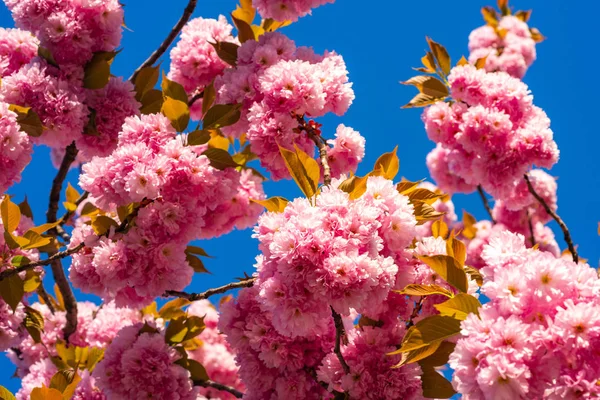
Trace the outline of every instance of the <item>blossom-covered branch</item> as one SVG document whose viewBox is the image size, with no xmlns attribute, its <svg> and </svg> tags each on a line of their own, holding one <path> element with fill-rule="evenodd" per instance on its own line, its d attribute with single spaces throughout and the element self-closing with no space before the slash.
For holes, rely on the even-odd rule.
<svg viewBox="0 0 600 400">
<path fill-rule="evenodd" d="M 242 280 L 238 282 L 234 282 L 223 286 L 211 289 L 201 293 L 189 293 L 178 291 L 170 290 L 165 292 L 164 297 L 175 297 L 184 298 L 190 301 L 195 301 L 207 299 L 212 296 L 217 294 L 221 294 L 231 290 L 248 287 L 250 287 L 254 284 L 255 278 L 247 278 L 249 279 Z"/>
<path fill-rule="evenodd" d="M 161 44 L 134 72 L 130 77 L 129 81 L 133 82 L 141 69 L 151 66 L 162 56 L 189 20 L 197 4 L 197 0 L 190 0 L 185 8 L 181 17 Z"/>
<path fill-rule="evenodd" d="M 565 242 L 566 242 L 569 250 L 571 252 L 572 258 L 575 263 L 579 262 L 578 254 L 573 242 L 570 232 L 568 228 L 564 222 L 560 217 L 547 203 L 536 191 L 532 184 L 528 174 L 525 174 L 524 177 L 530 192 L 535 198 L 544 208 L 545 211 L 557 222 L 561 229 L 563 233 Z"/>
</svg>

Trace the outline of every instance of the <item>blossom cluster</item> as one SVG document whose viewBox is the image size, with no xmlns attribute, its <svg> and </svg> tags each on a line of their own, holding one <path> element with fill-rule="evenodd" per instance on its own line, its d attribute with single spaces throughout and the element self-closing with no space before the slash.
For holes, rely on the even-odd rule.
<svg viewBox="0 0 600 400">
<path fill-rule="evenodd" d="M 5 0 L 4 2 L 12 13 L 13 19 L 18 27 L 32 32 L 40 41 L 41 45 L 48 49 L 59 64 L 68 64 L 83 65 L 92 58 L 94 52 L 114 50 L 120 44 L 123 21 L 123 9 L 118 0 L 94 1 L 64 0 Z"/>
<path fill-rule="evenodd" d="M 32 154 L 32 145 L 28 135 L 22 131 L 20 126 L 17 121 L 17 114 L 9 110 L 9 106 L 7 103 L 0 101 L 0 170 L 3 172 L 0 175 L 0 193 L 4 193 L 13 183 L 20 181 L 21 173 L 25 166 L 30 162 Z"/>
<path fill-rule="evenodd" d="M 498 22 L 497 26 L 486 25 L 473 30 L 469 36 L 469 62 L 474 63 L 479 59 L 486 57 L 485 69 L 490 72 L 503 71 L 514 77 L 521 79 L 536 58 L 536 45 L 527 23 L 515 16 L 508 15 L 502 17 Z"/>
<path fill-rule="evenodd" d="M 452 104 L 438 102 L 424 110 L 423 117 L 428 137 L 438 145 L 426 158 L 432 176 L 440 188 L 448 193 L 473 191 L 478 184 L 499 200 L 509 197 L 524 173 L 534 165 L 547 169 L 557 162 L 559 153 L 550 128 L 550 122 L 544 111 L 534 105 L 527 85 L 503 72 L 489 73 L 470 65 L 453 67 L 448 79 L 451 97 L 457 102 Z"/>
<path fill-rule="evenodd" d="M 272 32 L 261 35 L 257 41 L 246 41 L 238 50 L 237 66 L 225 70 L 215 81 L 217 95 L 216 102 L 222 104 L 242 103 L 241 118 L 237 123 L 222 129 L 224 134 L 236 139 L 245 133 L 252 150 L 259 158 L 262 166 L 271 173 L 271 178 L 275 180 L 289 177 L 289 173 L 279 151 L 280 146 L 294 151 L 294 145 L 309 154 L 314 154 L 314 144 L 307 134 L 299 130 L 299 119 L 306 115 L 311 118 L 320 117 L 331 111 L 339 116 L 346 112 L 354 97 L 342 57 L 333 52 L 327 52 L 322 56 L 315 54 L 311 49 L 303 47 L 297 48 L 293 41 L 277 32 Z M 350 141 L 353 145 L 343 150 L 337 150 L 337 156 L 349 156 L 355 159 L 360 159 L 365 146 L 355 132 Z M 337 132 L 343 136 L 351 132 Z M 355 161 L 346 161 L 349 165 Z"/>
<path fill-rule="evenodd" d="M 327 3 L 333 3 L 335 0 L 258 0 L 253 4 L 263 18 L 271 18 L 277 21 L 284 21 L 288 20 L 292 21 L 296 21 L 300 18 L 311 13 L 311 9 L 318 7 Z"/>
<path fill-rule="evenodd" d="M 480 309 L 479 316 L 471 314 L 462 324 L 462 337 L 457 343 L 455 351 L 450 357 L 450 366 L 455 370 L 453 381 L 455 388 L 468 399 L 525 398 L 543 398 L 552 399 L 596 397 L 600 394 L 597 382 L 600 376 L 596 353 L 600 338 L 600 328 L 598 295 L 600 290 L 600 281 L 595 270 L 586 264 L 576 264 L 548 253 L 525 248 L 524 236 L 508 232 L 500 232 L 492 237 L 482 253 L 484 282 L 481 291 L 491 300 Z"/>
<path fill-rule="evenodd" d="M 29 32 L 18 29 L 0 28 L 0 76 L 5 77 L 19 70 L 23 65 L 27 64 L 37 55 L 39 43 L 38 39 Z"/>
<path fill-rule="evenodd" d="M 225 233 L 235 227 L 245 228 L 253 224 L 262 208 L 249 199 L 264 199 L 261 181 L 249 171 L 238 171 L 230 167 L 221 171 L 212 167 L 208 158 L 201 154 L 207 146 L 184 146 L 184 138 L 177 135 L 167 118 L 159 114 L 127 118 L 119 137 L 117 150 L 106 157 L 96 157 L 83 166 L 83 173 L 80 178 L 81 187 L 89 192 L 92 203 L 101 209 L 114 212 L 117 208 L 147 200 L 155 200 L 150 204 L 139 209 L 133 227 L 126 232 L 111 231 L 108 236 L 98 237 L 90 225 L 82 224 L 74 231 L 70 247 L 85 243 L 84 251 L 74 255 L 71 270 L 71 278 L 76 286 L 106 298 L 115 298 L 119 304 L 146 304 L 169 289 L 181 290 L 190 282 L 193 272 L 186 260 L 185 250 L 188 242 L 196 238 L 208 238 Z"/>
</svg>

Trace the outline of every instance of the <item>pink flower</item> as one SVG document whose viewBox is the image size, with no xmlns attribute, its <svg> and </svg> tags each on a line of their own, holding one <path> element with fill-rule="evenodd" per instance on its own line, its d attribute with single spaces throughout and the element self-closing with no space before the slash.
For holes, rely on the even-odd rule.
<svg viewBox="0 0 600 400">
<path fill-rule="evenodd" d="M 278 21 L 283 21 L 287 20 L 296 21 L 301 17 L 311 13 L 311 9 L 318 7 L 327 3 L 333 3 L 334 0 L 258 0 L 254 6 L 255 6 L 260 14 L 264 18 L 272 18 Z"/>
<path fill-rule="evenodd" d="M 18 29 L 0 28 L 0 76 L 5 77 L 17 71 L 23 66 L 29 63 L 37 54 L 37 49 L 40 42 L 29 32 Z"/>
<path fill-rule="evenodd" d="M 335 139 L 328 141 L 328 144 L 333 147 L 328 147 L 327 152 L 329 165 L 331 169 L 331 173 L 332 177 L 337 178 L 343 174 L 351 172 L 355 172 L 365 153 L 365 146 L 366 140 L 356 131 L 340 123 L 336 130 Z"/>
<path fill-rule="evenodd" d="M 21 131 L 20 125 L 17 122 L 17 115 L 8 108 L 8 104 L 0 101 L 0 168 L 3 172 L 0 176 L 0 193 L 4 193 L 13 184 L 20 181 L 22 171 L 31 160 L 32 146 L 29 137 L 26 133 Z"/>
</svg>

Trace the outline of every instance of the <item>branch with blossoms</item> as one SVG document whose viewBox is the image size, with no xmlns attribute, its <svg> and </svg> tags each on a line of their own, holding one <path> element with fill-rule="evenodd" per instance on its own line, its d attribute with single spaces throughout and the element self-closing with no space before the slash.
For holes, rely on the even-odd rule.
<svg viewBox="0 0 600 400">
<path fill-rule="evenodd" d="M 255 283 L 255 278 L 250 278 L 244 279 L 238 282 L 234 282 L 221 286 L 222 287 L 213 288 L 201 293 L 189 293 L 177 291 L 169 290 L 164 293 L 162 297 L 177 297 L 185 299 L 191 302 L 195 301 L 204 300 L 214 295 L 221 294 L 225 293 L 231 290 L 242 288 L 250 287 Z"/>
</svg>

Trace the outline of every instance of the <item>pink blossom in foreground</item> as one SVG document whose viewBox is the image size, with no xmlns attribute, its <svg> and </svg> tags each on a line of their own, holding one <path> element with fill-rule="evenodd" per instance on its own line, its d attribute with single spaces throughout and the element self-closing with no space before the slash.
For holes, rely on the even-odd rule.
<svg viewBox="0 0 600 400">
<path fill-rule="evenodd" d="M 17 115 L 13 112 L 9 110 L 9 104 L 0 101 L 0 169 L 2 172 L 0 175 L 0 193 L 4 193 L 11 185 L 20 181 L 22 171 L 31 160 L 32 152 L 32 147 L 29 136 L 25 132 L 21 131 L 21 127 L 17 122 Z"/>
<path fill-rule="evenodd" d="M 481 308 L 479 318 L 472 313 L 462 324 L 462 338 L 457 343 L 455 351 L 450 357 L 450 366 L 454 369 L 453 386 L 467 399 L 503 399 L 526 398 L 557 399 L 581 397 L 592 398 L 600 393 L 596 383 L 600 376 L 600 370 L 596 355 L 600 339 L 599 303 L 600 281 L 595 270 L 586 264 L 577 264 L 546 252 L 526 249 L 523 236 L 507 232 L 501 232 L 492 237 L 482 253 L 484 282 L 482 292 L 491 300 Z"/>
<path fill-rule="evenodd" d="M 197 391 L 192 385 L 189 372 L 181 366 L 174 363 L 182 356 L 176 350 L 165 343 L 164 335 L 157 333 L 140 333 L 142 323 L 122 329 L 105 351 L 104 358 L 96 367 L 93 373 L 97 385 L 106 394 L 107 398 L 118 400 L 125 400 L 135 398 L 152 398 L 179 400 L 195 400 L 197 396 Z"/>
<path fill-rule="evenodd" d="M 278 21 L 285 21 L 287 20 L 296 21 L 300 18 L 311 13 L 311 9 L 318 7 L 327 3 L 333 3 L 335 0 L 257 0 L 253 5 L 263 18 L 272 18 Z"/>
<path fill-rule="evenodd" d="M 4 0 L 5 4 L 11 12 L 17 26 L 30 31 L 36 35 L 43 46 L 48 49 L 59 64 L 74 64 L 83 65 L 92 58 L 93 53 L 101 51 L 111 51 L 117 48 L 121 40 L 121 33 L 123 22 L 123 8 L 118 0 L 91 0 L 87 1 L 73 0 Z"/>
<path fill-rule="evenodd" d="M 486 57 L 485 69 L 490 72 L 503 71 L 514 77 L 521 79 L 536 58 L 536 44 L 533 39 L 527 23 L 514 16 L 509 15 L 501 18 L 496 28 L 486 25 L 473 30 L 469 36 L 469 61 L 474 64 L 478 59 Z"/>
<path fill-rule="evenodd" d="M 0 28 L 0 77 L 5 77 L 17 71 L 23 66 L 29 63 L 37 54 L 39 41 L 29 32 L 18 29 Z"/>
<path fill-rule="evenodd" d="M 359 132 L 340 123 L 336 130 L 335 139 L 328 140 L 329 146 L 327 152 L 328 162 L 332 178 L 338 178 L 343 174 L 347 174 L 350 172 L 356 172 L 358 165 L 362 160 L 365 154 L 365 146 L 366 140 Z"/>
</svg>

